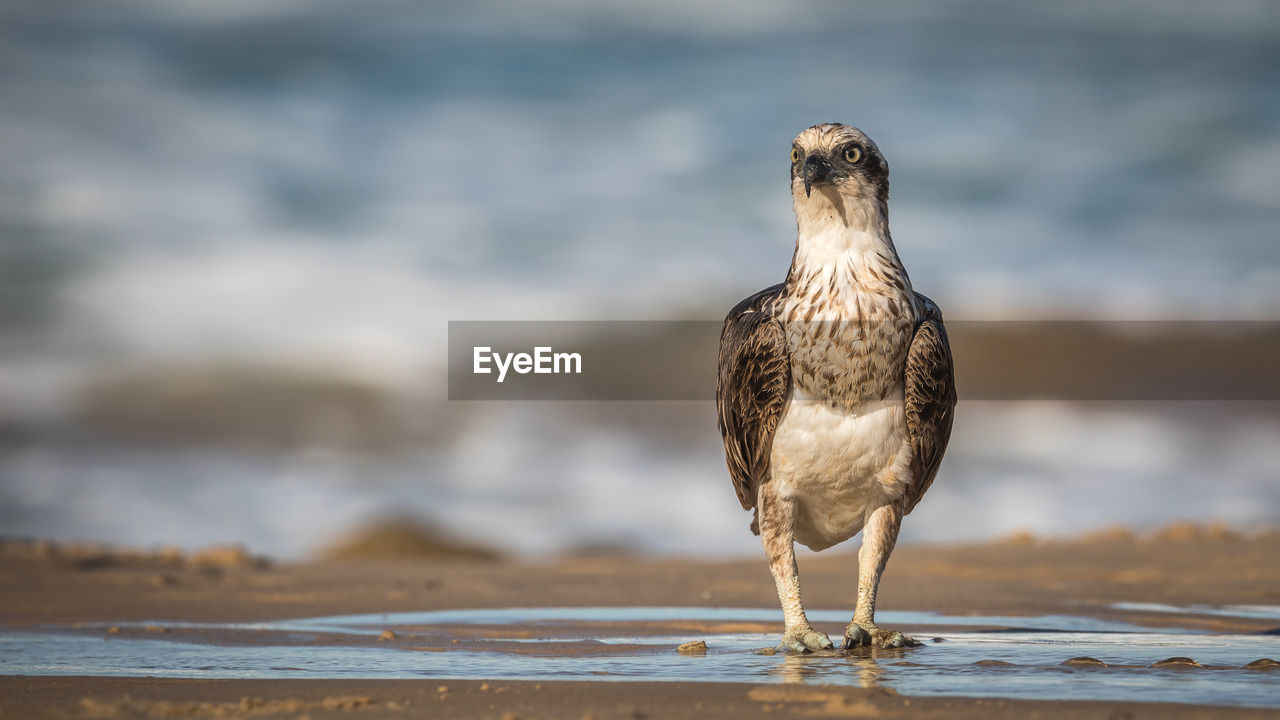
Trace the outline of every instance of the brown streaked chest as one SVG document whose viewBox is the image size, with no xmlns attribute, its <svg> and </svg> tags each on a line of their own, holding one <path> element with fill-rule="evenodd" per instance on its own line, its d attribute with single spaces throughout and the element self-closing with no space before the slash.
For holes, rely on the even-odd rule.
<svg viewBox="0 0 1280 720">
<path fill-rule="evenodd" d="M 902 392 L 906 358 L 919 310 L 906 273 L 896 256 L 874 253 L 869 256 L 850 253 L 819 263 L 798 263 L 792 271 L 783 294 L 774 305 L 774 312 L 787 330 L 794 388 L 832 407 L 851 412 L 865 402 L 890 399 Z"/>
</svg>

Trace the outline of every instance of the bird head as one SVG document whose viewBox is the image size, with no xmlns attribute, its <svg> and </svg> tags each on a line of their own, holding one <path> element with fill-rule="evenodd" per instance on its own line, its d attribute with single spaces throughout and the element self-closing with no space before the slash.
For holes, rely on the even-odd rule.
<svg viewBox="0 0 1280 720">
<path fill-rule="evenodd" d="M 797 205 L 818 195 L 826 196 L 824 201 L 840 204 L 850 201 L 871 200 L 887 205 L 888 187 L 888 165 L 875 143 L 864 133 L 857 128 L 837 123 L 815 125 L 804 130 L 795 139 L 790 150 L 792 190 Z"/>
</svg>

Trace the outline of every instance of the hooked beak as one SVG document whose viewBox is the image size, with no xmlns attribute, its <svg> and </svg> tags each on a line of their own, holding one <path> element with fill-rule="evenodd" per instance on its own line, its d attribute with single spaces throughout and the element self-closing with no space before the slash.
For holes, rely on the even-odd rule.
<svg viewBox="0 0 1280 720">
<path fill-rule="evenodd" d="M 810 197 L 812 185 L 828 183 L 831 171 L 831 167 L 826 160 L 815 154 L 811 154 L 806 158 L 802 172 L 806 193 L 806 197 Z"/>
</svg>

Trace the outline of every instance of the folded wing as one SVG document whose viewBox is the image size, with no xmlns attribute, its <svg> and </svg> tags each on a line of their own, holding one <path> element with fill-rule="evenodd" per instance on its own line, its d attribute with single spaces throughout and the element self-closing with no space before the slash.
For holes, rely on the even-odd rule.
<svg viewBox="0 0 1280 720">
<path fill-rule="evenodd" d="M 725 446 L 727 464 L 736 493 L 743 509 L 755 507 L 758 487 L 770 477 L 770 458 L 775 430 L 782 416 L 791 387 L 790 363 L 784 329 L 767 309 L 782 290 L 781 284 L 757 293 L 738 304 L 725 319 L 720 342 L 717 393 L 718 426 Z"/>
<path fill-rule="evenodd" d="M 911 512 L 932 483 L 938 471 L 950 437 L 957 399 L 951 351 L 941 313 L 936 304 L 926 296 L 916 293 L 925 309 L 923 321 L 917 327 L 908 354 L 905 375 L 905 403 L 908 432 L 913 451 L 912 474 L 914 483 L 907 494 L 905 512 Z"/>
</svg>

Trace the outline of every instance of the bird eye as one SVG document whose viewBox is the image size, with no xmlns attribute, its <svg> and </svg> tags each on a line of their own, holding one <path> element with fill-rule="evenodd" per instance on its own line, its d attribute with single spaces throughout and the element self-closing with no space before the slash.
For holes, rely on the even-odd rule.
<svg viewBox="0 0 1280 720">
<path fill-rule="evenodd" d="M 846 161 L 852 164 L 855 164 L 861 160 L 863 156 L 862 149 L 855 145 L 846 149 L 844 153 L 844 157 Z"/>
<path fill-rule="evenodd" d="M 793 164 L 799 161 L 801 154 L 798 148 L 793 146 L 790 153 L 790 159 Z"/>
</svg>

